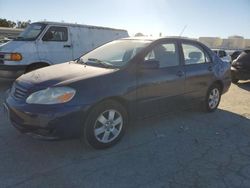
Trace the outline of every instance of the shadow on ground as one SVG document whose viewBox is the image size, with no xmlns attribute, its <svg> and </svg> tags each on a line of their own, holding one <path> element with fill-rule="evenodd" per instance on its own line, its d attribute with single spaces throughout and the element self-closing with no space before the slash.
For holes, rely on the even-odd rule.
<svg viewBox="0 0 250 188">
<path fill-rule="evenodd" d="M 246 81 L 237 83 L 237 86 L 245 90 L 250 91 L 250 80 L 248 81 Z"/>
<path fill-rule="evenodd" d="M 44 187 L 48 186 L 67 187 L 169 187 L 221 187 L 250 187 L 250 178 L 249 174 L 250 166 L 250 120 L 240 115 L 220 109 L 214 113 L 205 113 L 194 110 L 178 112 L 160 117 L 147 119 L 134 122 L 130 124 L 124 137 L 116 146 L 105 150 L 95 150 L 85 146 L 78 140 L 52 141 L 43 141 L 33 139 L 19 133 L 10 125 L 6 119 L 1 120 L 0 125 L 0 148 L 1 152 L 0 159 L 1 163 L 0 170 L 0 187 Z"/>
</svg>

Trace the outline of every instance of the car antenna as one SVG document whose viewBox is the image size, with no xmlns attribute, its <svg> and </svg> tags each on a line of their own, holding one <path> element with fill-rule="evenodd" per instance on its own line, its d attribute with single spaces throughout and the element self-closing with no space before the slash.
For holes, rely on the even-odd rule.
<svg viewBox="0 0 250 188">
<path fill-rule="evenodd" d="M 181 37 L 187 27 L 187 25 L 185 25 L 181 31 L 179 35 L 179 37 Z"/>
</svg>

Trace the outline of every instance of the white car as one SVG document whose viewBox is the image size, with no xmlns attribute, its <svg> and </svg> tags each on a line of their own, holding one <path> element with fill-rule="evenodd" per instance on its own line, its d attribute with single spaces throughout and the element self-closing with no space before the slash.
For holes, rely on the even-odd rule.
<svg viewBox="0 0 250 188">
<path fill-rule="evenodd" d="M 224 50 L 220 49 L 212 49 L 212 51 L 218 55 L 221 59 L 222 61 L 230 63 L 232 62 L 231 56 Z"/>
<path fill-rule="evenodd" d="M 128 32 L 125 30 L 94 26 L 86 25 L 72 24 L 56 22 L 37 22 L 31 24 L 15 39 L 0 46 L 0 79 L 14 79 L 24 73 L 46 66 L 65 62 L 76 59 L 85 53 L 105 43 L 118 39 L 128 37 Z"/>
</svg>

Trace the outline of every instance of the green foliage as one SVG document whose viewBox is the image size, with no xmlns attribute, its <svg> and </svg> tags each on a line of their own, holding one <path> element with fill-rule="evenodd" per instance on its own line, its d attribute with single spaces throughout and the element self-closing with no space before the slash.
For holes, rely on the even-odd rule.
<svg viewBox="0 0 250 188">
<path fill-rule="evenodd" d="M 25 21 L 17 21 L 17 23 L 10 20 L 5 19 L 1 18 L 0 19 L 0 27 L 4 27 L 15 28 L 13 27 L 20 28 L 24 28 L 28 26 L 31 22 L 31 20 Z"/>
<path fill-rule="evenodd" d="M 11 27 L 12 28 L 16 26 L 16 23 L 12 21 L 5 19 L 0 18 L 0 27 Z"/>
<path fill-rule="evenodd" d="M 17 23 L 17 28 L 26 28 L 31 22 L 31 20 L 29 20 L 25 22 L 19 21 Z"/>
</svg>

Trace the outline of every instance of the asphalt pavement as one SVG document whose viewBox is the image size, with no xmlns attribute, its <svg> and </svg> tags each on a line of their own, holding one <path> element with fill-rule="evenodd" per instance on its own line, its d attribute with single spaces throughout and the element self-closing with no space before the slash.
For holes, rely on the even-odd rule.
<svg viewBox="0 0 250 188">
<path fill-rule="evenodd" d="M 229 92 L 223 95 L 219 109 L 213 113 L 204 113 L 197 108 L 153 118 L 132 122 L 121 142 L 111 148 L 104 150 L 96 150 L 82 145 L 79 140 L 49 141 L 38 140 L 22 134 L 13 128 L 4 114 L 2 105 L 0 105 L 0 187 L 24 187 L 40 188 L 48 187 L 69 188 L 80 187 L 93 188 L 97 187 L 108 188 L 130 187 L 183 188 L 250 188 L 250 81 L 236 84 L 232 84 Z M 0 82 L 0 104 L 4 101 L 5 91 L 10 87 L 10 83 Z"/>
</svg>

